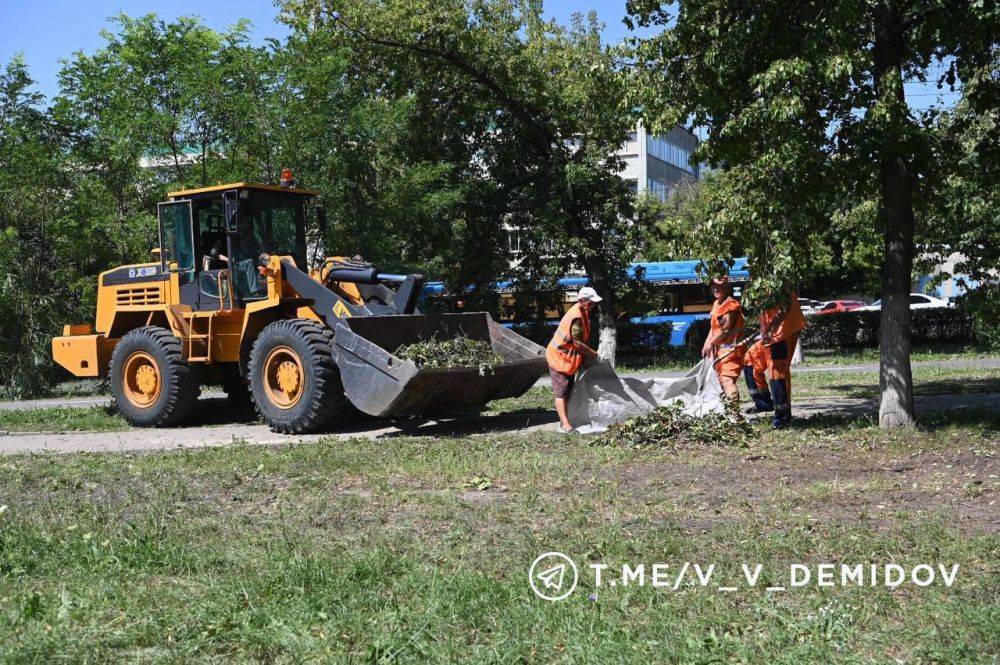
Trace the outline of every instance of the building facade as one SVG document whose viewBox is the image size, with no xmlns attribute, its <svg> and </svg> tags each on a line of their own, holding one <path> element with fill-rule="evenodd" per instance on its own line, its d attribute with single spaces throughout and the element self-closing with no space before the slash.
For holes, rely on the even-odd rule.
<svg viewBox="0 0 1000 665">
<path fill-rule="evenodd" d="M 630 135 L 617 156 L 626 164 L 620 176 L 626 180 L 637 195 L 651 194 L 664 201 L 684 182 L 697 180 L 700 176 L 699 165 L 691 163 L 690 157 L 698 144 L 697 136 L 681 126 L 675 126 L 669 133 L 656 135 L 648 133 L 640 123 Z"/>
<path fill-rule="evenodd" d="M 623 146 L 616 154 L 625 163 L 620 175 L 636 195 L 652 194 L 664 202 L 682 183 L 698 180 L 700 176 L 700 167 L 689 160 L 698 143 L 698 136 L 678 125 L 665 135 L 650 135 L 640 123 L 634 131 L 630 132 Z M 517 227 L 506 224 L 505 229 L 511 262 L 516 264 L 522 255 L 521 234 Z"/>
</svg>

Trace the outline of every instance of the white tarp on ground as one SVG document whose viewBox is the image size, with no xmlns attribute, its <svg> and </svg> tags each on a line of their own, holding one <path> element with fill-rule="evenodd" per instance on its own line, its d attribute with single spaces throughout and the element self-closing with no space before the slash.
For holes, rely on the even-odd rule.
<svg viewBox="0 0 1000 665">
<path fill-rule="evenodd" d="M 582 371 L 578 375 L 568 403 L 568 416 L 571 423 L 580 433 L 595 433 L 604 431 L 609 425 L 653 410 L 658 407 L 677 402 L 682 403 L 685 413 L 699 416 L 724 410 L 721 398 L 722 389 L 711 362 L 703 360 L 679 378 L 620 378 L 609 363 L 601 362 Z"/>
</svg>

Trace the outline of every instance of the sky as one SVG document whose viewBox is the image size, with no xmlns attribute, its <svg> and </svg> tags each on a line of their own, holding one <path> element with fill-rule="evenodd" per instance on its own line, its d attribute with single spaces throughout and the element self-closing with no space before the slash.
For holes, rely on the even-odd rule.
<svg viewBox="0 0 1000 665">
<path fill-rule="evenodd" d="M 198 15 L 211 28 L 221 30 L 233 24 L 240 18 L 248 18 L 253 25 L 252 36 L 257 44 L 270 37 L 282 38 L 286 33 L 285 27 L 275 21 L 277 11 L 271 0 L 102 0 L 0 0 L 0 66 L 4 66 L 16 53 L 22 53 L 40 92 L 51 97 L 58 92 L 57 74 L 60 68 L 60 59 L 67 58 L 77 51 L 93 52 L 105 44 L 99 33 L 109 26 L 107 19 L 123 12 L 135 16 L 154 13 L 165 19 L 173 19 L 182 15 Z M 608 42 L 616 42 L 629 34 L 622 22 L 625 11 L 625 0 L 547 0 L 544 5 L 547 14 L 563 23 L 567 23 L 573 13 L 595 10 L 605 26 L 604 38 Z M 934 85 L 914 82 L 906 85 L 908 101 L 914 109 L 922 109 L 938 102 L 939 93 Z M 958 94 L 946 92 L 940 99 L 949 104 L 957 100 Z"/>
<path fill-rule="evenodd" d="M 108 0 L 0 0 L 0 65 L 5 64 L 17 53 L 22 53 L 41 92 L 50 97 L 58 92 L 57 74 L 60 68 L 60 59 L 67 58 L 77 51 L 93 52 L 105 44 L 99 33 L 109 26 L 107 19 L 123 12 L 134 16 L 155 13 L 166 20 L 185 15 L 198 15 L 211 28 L 221 30 L 232 25 L 240 18 L 248 18 L 253 24 L 252 37 L 258 44 L 270 37 L 284 37 L 286 29 L 274 20 L 278 12 L 271 0 Z M 617 41 L 626 35 L 627 31 L 621 20 L 625 12 L 625 0 L 593 0 L 585 5 L 571 0 L 551 0 L 545 3 L 546 13 L 562 22 L 568 22 L 573 12 L 595 10 L 606 25 L 605 40 Z"/>
</svg>

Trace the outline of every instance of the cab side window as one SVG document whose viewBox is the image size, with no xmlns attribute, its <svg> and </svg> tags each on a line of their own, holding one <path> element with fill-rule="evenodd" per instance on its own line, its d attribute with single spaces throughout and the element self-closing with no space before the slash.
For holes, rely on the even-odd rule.
<svg viewBox="0 0 1000 665">
<path fill-rule="evenodd" d="M 185 200 L 158 204 L 158 209 L 160 232 L 161 264 L 164 271 L 172 270 L 180 273 L 180 279 L 183 284 L 193 279 L 195 268 L 195 251 L 193 231 L 191 201 Z"/>
</svg>

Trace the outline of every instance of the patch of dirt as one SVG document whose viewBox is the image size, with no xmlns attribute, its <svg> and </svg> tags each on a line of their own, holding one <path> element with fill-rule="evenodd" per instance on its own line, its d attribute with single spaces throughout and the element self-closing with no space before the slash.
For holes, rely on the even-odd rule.
<svg viewBox="0 0 1000 665">
<path fill-rule="evenodd" d="M 963 534 L 1000 533 L 1000 464 L 996 448 L 958 448 L 940 451 L 921 451 L 901 456 L 883 452 L 839 446 L 835 448 L 809 446 L 793 457 L 774 457 L 735 451 L 718 451 L 712 464 L 692 465 L 673 459 L 651 463 L 640 463 L 607 472 L 608 477 L 617 478 L 623 499 L 647 504 L 682 503 L 680 526 L 696 532 L 763 510 L 774 509 L 809 518 L 820 523 L 852 524 L 864 521 L 886 530 L 908 516 L 923 514 L 942 514 Z"/>
<path fill-rule="evenodd" d="M 464 503 L 474 506 L 493 506 L 501 504 L 508 500 L 509 496 L 507 492 L 494 490 L 493 491 L 487 490 L 482 491 L 478 490 L 469 490 L 459 494 L 458 499 Z"/>
</svg>

